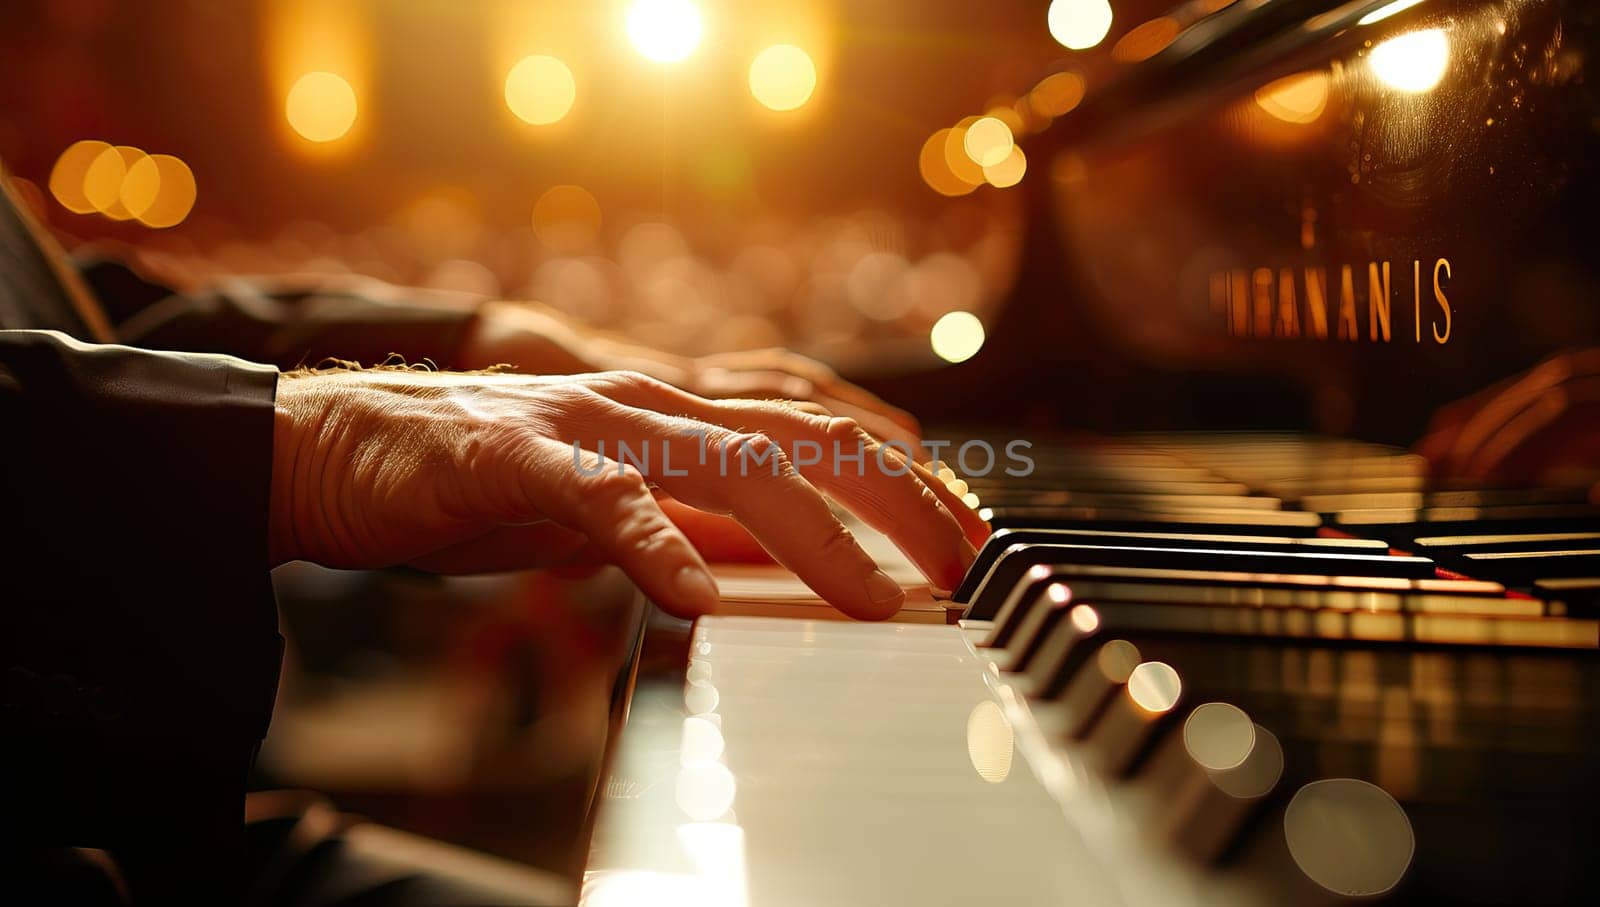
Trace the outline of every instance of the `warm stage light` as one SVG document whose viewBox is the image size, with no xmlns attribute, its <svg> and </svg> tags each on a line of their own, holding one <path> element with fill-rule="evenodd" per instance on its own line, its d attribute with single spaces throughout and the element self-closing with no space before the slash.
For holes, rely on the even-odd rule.
<svg viewBox="0 0 1600 907">
<path fill-rule="evenodd" d="M 1075 72 L 1057 72 L 1041 80 L 1028 95 L 1028 102 L 1035 112 L 1044 117 L 1059 117 L 1076 107 L 1085 95 L 1086 84 L 1083 78 Z"/>
<path fill-rule="evenodd" d="M 980 350 L 985 340 L 985 333 L 981 321 L 973 314 L 963 311 L 953 311 L 942 316 L 934 325 L 930 334 L 930 343 L 936 355 L 950 363 L 959 363 L 971 358 Z"/>
<path fill-rule="evenodd" d="M 85 174 L 83 189 L 84 196 L 97 212 L 111 219 L 120 221 L 131 219 L 133 215 L 121 203 L 121 192 L 130 168 L 142 161 L 146 156 L 144 152 L 134 147 L 122 145 L 105 148 L 92 162 Z"/>
<path fill-rule="evenodd" d="M 1432 89 L 1442 80 L 1449 63 L 1450 51 L 1447 37 L 1441 29 L 1428 29 L 1403 34 L 1387 40 L 1372 48 L 1369 60 L 1372 71 L 1381 82 L 1397 90 L 1410 93 L 1421 93 Z"/>
<path fill-rule="evenodd" d="M 73 213 L 87 214 L 96 212 L 96 205 L 85 196 L 86 175 L 101 153 L 112 149 L 107 142 L 92 140 L 84 140 L 73 143 L 60 155 L 51 172 L 48 183 L 51 193 L 62 206 Z"/>
<path fill-rule="evenodd" d="M 293 86 L 286 97 L 285 112 L 289 123 L 296 133 L 309 141 L 321 143 L 334 141 L 346 135 L 354 124 L 357 114 L 357 102 L 353 87 L 343 78 L 331 72 L 313 72 L 303 75 Z"/>
<path fill-rule="evenodd" d="M 749 85 L 753 96 L 763 105 L 775 111 L 789 111 L 803 106 L 811 97 L 816 85 L 817 75 L 815 66 L 810 56 L 801 48 L 791 45 L 775 45 L 762 50 L 751 63 L 749 71 Z"/>
<path fill-rule="evenodd" d="M 157 229 L 175 226 L 186 219 L 196 200 L 196 183 L 191 169 L 179 158 L 164 154 L 154 154 L 140 159 L 129 167 L 120 192 L 120 199 L 124 208 L 143 225 Z"/>
<path fill-rule="evenodd" d="M 963 138 L 963 146 L 968 158 L 981 167 L 995 166 L 1005 160 L 1014 147 L 1014 139 L 1011 129 L 1001 120 L 990 115 L 977 120 L 968 127 Z"/>
<path fill-rule="evenodd" d="M 1257 105 L 1274 117 L 1285 122 L 1297 124 L 1308 124 L 1318 119 L 1326 108 L 1329 95 L 1330 79 L 1328 73 L 1317 71 L 1309 71 L 1283 77 L 1256 90 L 1255 97 Z"/>
<path fill-rule="evenodd" d="M 1047 18 L 1049 30 L 1053 38 L 1063 46 L 1073 50 L 1083 50 L 1093 47 L 1101 42 L 1109 31 L 1113 18 L 1112 10 L 1108 0 L 1053 0 L 1048 10 Z"/>
<path fill-rule="evenodd" d="M 934 132 L 924 144 L 919 155 L 919 172 L 928 186 L 941 195 L 952 197 L 968 194 L 976 188 L 976 183 L 963 180 L 954 173 L 948 164 L 946 151 L 953 129 L 945 128 Z"/>
<path fill-rule="evenodd" d="M 690 0 L 636 0 L 627 15 L 627 31 L 636 48 L 649 59 L 660 62 L 676 62 L 684 59 L 698 46 L 702 33 L 701 13 Z"/>
<path fill-rule="evenodd" d="M 1008 188 L 1020 182 L 1026 171 L 1026 159 L 1020 147 L 1013 146 L 1005 159 L 996 164 L 984 167 L 983 172 L 986 180 L 995 188 Z"/>
<path fill-rule="evenodd" d="M 505 80 L 505 99 L 508 107 L 520 119 L 532 125 L 547 125 L 561 120 L 570 110 L 575 100 L 575 80 L 569 68 L 560 60 L 552 56 L 536 55 L 524 58 L 511 69 Z"/>
</svg>

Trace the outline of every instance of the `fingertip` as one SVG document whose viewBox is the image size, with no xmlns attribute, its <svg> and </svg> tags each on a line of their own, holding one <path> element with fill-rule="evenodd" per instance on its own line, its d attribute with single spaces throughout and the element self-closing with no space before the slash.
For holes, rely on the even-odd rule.
<svg viewBox="0 0 1600 907">
<path fill-rule="evenodd" d="M 880 570 L 875 570 L 867 579 L 865 583 L 866 598 L 868 603 L 856 617 L 863 620 L 883 620 L 896 614 L 904 603 L 906 595 L 905 590 L 889 576 Z"/>
<path fill-rule="evenodd" d="M 707 568 L 702 565 L 684 565 L 677 570 L 672 581 L 675 608 L 668 608 L 677 615 L 690 618 L 716 612 L 720 601 L 720 594 L 716 581 Z"/>
</svg>

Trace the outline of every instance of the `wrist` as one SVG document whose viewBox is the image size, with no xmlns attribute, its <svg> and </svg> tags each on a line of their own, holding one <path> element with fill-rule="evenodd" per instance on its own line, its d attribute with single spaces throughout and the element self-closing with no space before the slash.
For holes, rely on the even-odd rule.
<svg viewBox="0 0 1600 907">
<path fill-rule="evenodd" d="M 296 521 L 298 477 L 304 473 L 302 463 L 306 442 L 308 414 L 312 408 L 308 385 L 313 379 L 300 377 L 280 376 L 275 402 L 274 427 L 269 513 L 269 566 L 273 567 L 302 557 L 303 552 Z"/>
<path fill-rule="evenodd" d="M 574 374 L 599 370 L 602 366 L 593 360 L 585 337 L 555 314 L 525 302 L 490 301 L 480 306 L 463 339 L 458 357 L 461 368 L 472 370 L 507 365 L 524 372 L 536 374 Z"/>
</svg>

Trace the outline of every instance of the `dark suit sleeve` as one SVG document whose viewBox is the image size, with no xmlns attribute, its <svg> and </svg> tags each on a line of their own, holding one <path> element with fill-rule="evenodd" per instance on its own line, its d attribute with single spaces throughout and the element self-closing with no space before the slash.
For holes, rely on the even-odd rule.
<svg viewBox="0 0 1600 907">
<path fill-rule="evenodd" d="M 4 680 L 0 716 L 0 788 L 5 788 L 9 829 L 32 842 L 134 848 L 198 836 L 215 844 L 239 833 L 245 777 L 254 748 L 266 731 L 282 651 L 268 569 L 268 522 L 276 369 L 222 356 L 164 353 L 78 341 L 55 331 L 0 331 L 0 627 Z"/>
<path fill-rule="evenodd" d="M 287 368 L 315 364 L 330 357 L 372 365 L 396 353 L 409 362 L 430 361 L 443 368 L 459 367 L 458 354 L 481 299 L 470 294 L 395 287 L 374 279 L 228 278 L 202 290 L 185 293 L 146 276 L 121 261 L 92 254 L 79 259 L 79 268 L 110 316 L 120 341 L 145 348 L 226 353 Z"/>
</svg>

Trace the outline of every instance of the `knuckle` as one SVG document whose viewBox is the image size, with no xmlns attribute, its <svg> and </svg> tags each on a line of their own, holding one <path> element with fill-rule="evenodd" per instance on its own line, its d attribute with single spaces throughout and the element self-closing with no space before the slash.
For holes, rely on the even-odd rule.
<svg viewBox="0 0 1600 907">
<path fill-rule="evenodd" d="M 860 559 L 863 555 L 855 538 L 843 524 L 834 519 L 827 535 L 822 539 L 819 549 L 822 557 L 830 563 L 836 563 Z"/>
<path fill-rule="evenodd" d="M 838 442 L 842 444 L 870 443 L 872 439 L 853 418 L 845 417 L 834 417 L 827 420 L 826 433 L 829 440 Z"/>
<path fill-rule="evenodd" d="M 679 537 L 677 529 L 662 515 L 647 509 L 641 509 L 625 518 L 617 527 L 618 541 L 640 557 L 653 557 L 677 546 Z"/>
<path fill-rule="evenodd" d="M 660 392 L 666 390 L 669 386 L 665 382 L 637 370 L 622 370 L 608 373 L 606 379 L 608 384 L 622 390 Z"/>
<path fill-rule="evenodd" d="M 751 466 L 761 467 L 761 474 L 792 475 L 793 469 L 788 457 L 780 445 L 769 436 L 761 432 L 742 432 L 731 435 L 731 443 L 736 454 L 748 461 Z"/>
<path fill-rule="evenodd" d="M 591 505 L 597 501 L 615 504 L 624 503 L 649 493 L 647 483 L 638 469 L 629 464 L 606 463 L 604 467 L 593 475 L 579 476 L 576 491 L 582 504 Z"/>
</svg>

